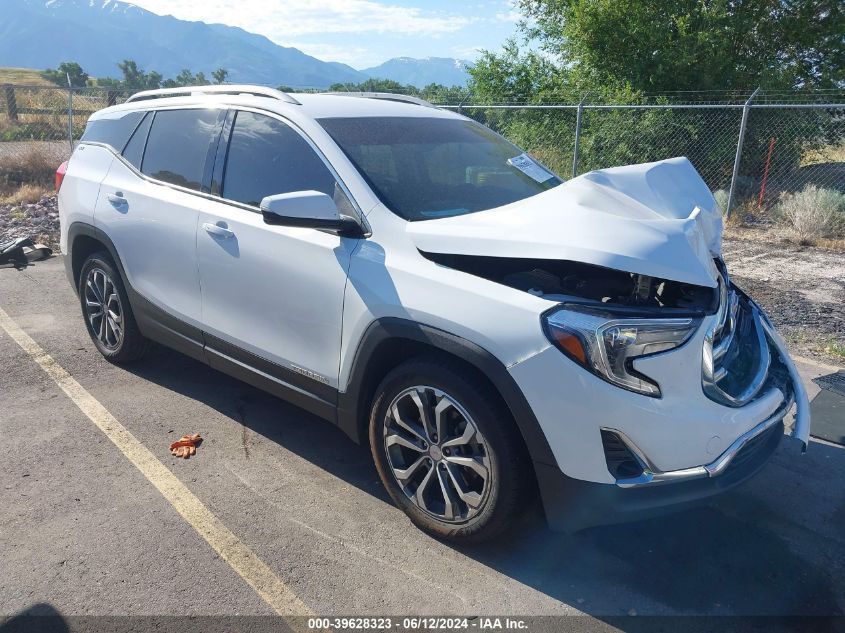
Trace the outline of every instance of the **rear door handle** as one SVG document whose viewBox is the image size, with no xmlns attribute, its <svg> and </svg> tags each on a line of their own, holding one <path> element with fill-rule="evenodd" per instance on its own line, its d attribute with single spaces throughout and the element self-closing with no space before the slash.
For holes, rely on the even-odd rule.
<svg viewBox="0 0 845 633">
<path fill-rule="evenodd" d="M 111 194 L 107 196 L 108 201 L 115 206 L 119 206 L 127 204 L 127 200 L 121 192 L 116 192 L 115 194 Z"/>
<path fill-rule="evenodd" d="M 204 230 L 210 234 L 222 238 L 231 238 L 235 236 L 234 232 L 222 226 L 216 224 L 208 223 L 204 223 L 203 226 Z"/>
</svg>

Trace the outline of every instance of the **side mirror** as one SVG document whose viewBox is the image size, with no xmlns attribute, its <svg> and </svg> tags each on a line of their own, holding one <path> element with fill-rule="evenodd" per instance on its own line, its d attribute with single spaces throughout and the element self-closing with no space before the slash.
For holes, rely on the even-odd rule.
<svg viewBox="0 0 845 633">
<path fill-rule="evenodd" d="M 331 231 L 344 236 L 359 236 L 363 234 L 358 222 L 353 218 L 341 215 L 332 198 L 323 193 L 315 191 L 300 191 L 265 197 L 260 204 L 262 215 L 265 223 L 272 225 L 309 228 Z"/>
</svg>

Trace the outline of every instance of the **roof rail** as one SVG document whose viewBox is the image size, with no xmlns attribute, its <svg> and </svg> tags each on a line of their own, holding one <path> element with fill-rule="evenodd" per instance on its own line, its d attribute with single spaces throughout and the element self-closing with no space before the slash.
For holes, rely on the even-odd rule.
<svg viewBox="0 0 845 633">
<path fill-rule="evenodd" d="M 325 92 L 321 94 L 340 96 L 347 96 L 376 99 L 388 100 L 393 101 L 410 103 L 426 107 L 437 108 L 435 105 L 423 99 L 413 96 L 401 94 L 378 92 L 351 92 L 333 91 L 331 92 Z"/>
<path fill-rule="evenodd" d="M 296 105 L 302 105 L 295 98 L 288 94 L 272 88 L 249 85 L 208 85 L 206 86 L 195 86 L 149 90 L 134 94 L 127 99 L 126 103 L 168 97 L 212 94 L 245 95 L 266 97 L 275 99 Z"/>
</svg>

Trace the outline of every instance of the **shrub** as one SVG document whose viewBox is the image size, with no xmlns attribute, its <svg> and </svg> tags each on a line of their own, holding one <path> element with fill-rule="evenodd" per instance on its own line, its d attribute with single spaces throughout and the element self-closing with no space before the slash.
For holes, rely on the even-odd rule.
<svg viewBox="0 0 845 633">
<path fill-rule="evenodd" d="M 814 185 L 808 185 L 799 192 L 792 194 L 782 194 L 775 208 L 777 220 L 802 243 L 808 243 L 821 238 L 834 238 L 842 235 L 845 230 L 845 195 L 835 190 L 821 188 Z"/>
</svg>

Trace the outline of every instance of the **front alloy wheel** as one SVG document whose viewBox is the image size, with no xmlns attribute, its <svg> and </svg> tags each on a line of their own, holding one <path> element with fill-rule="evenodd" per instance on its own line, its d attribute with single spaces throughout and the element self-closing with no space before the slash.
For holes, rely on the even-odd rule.
<svg viewBox="0 0 845 633">
<path fill-rule="evenodd" d="M 383 425 L 384 448 L 393 476 L 407 498 L 421 510 L 441 521 L 448 522 L 463 522 L 475 516 L 482 508 L 491 484 L 492 474 L 487 446 L 472 417 L 451 397 L 441 390 L 426 386 L 413 386 L 397 395 L 388 408 Z"/>
<path fill-rule="evenodd" d="M 406 361 L 390 371 L 376 389 L 370 412 L 369 441 L 378 474 L 391 498 L 417 527 L 436 537 L 465 543 L 482 541 L 501 534 L 524 515 L 533 495 L 531 463 L 517 426 L 502 398 L 486 378 L 455 359 L 439 356 L 423 356 Z"/>
</svg>

